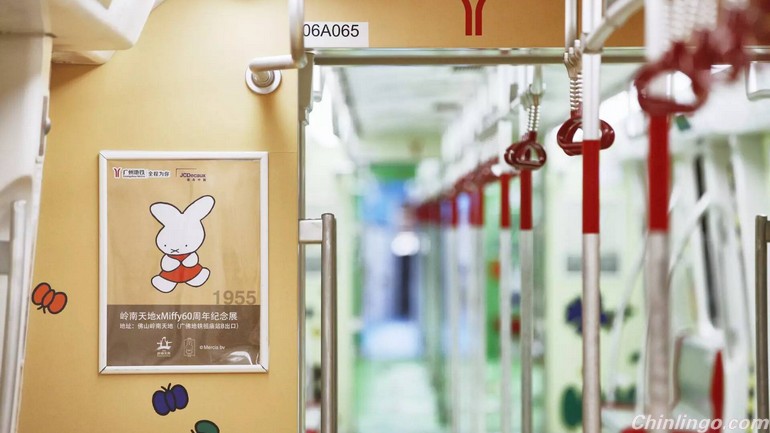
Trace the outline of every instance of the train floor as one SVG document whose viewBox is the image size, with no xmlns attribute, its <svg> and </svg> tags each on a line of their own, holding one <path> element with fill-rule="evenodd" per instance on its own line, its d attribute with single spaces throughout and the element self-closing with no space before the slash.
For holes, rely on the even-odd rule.
<svg viewBox="0 0 770 433">
<path fill-rule="evenodd" d="M 442 385 L 432 381 L 427 361 L 422 359 L 406 360 L 374 360 L 358 359 L 355 372 L 356 394 L 355 421 L 356 433 L 448 433 L 452 430 L 448 422 L 449 414 L 447 405 L 440 400 L 450 398 L 449 393 L 443 393 L 438 390 Z M 500 432 L 500 374 L 499 363 L 489 363 L 486 371 L 484 407 L 486 414 L 486 433 Z M 534 380 L 533 418 L 535 432 L 543 431 L 544 423 L 544 405 L 541 367 L 537 364 L 533 372 Z M 520 384 L 520 367 L 517 362 L 512 368 L 514 405 L 513 412 L 513 433 L 520 432 L 519 418 Z"/>
</svg>

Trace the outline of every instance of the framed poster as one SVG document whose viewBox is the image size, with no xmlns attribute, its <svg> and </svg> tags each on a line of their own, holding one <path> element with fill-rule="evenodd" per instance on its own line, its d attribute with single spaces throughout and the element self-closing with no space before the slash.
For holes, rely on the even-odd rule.
<svg viewBox="0 0 770 433">
<path fill-rule="evenodd" d="M 159 373 L 266 372 L 268 368 L 268 262 L 267 152 L 158 152 L 102 151 L 100 155 L 99 213 L 100 293 L 99 372 L 104 373 Z"/>
</svg>

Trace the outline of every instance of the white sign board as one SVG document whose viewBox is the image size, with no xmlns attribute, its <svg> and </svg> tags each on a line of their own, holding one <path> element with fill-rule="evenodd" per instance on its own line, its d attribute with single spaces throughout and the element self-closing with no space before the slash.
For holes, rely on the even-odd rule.
<svg viewBox="0 0 770 433">
<path fill-rule="evenodd" d="M 368 22 L 320 22 L 305 22 L 303 29 L 305 40 L 305 46 L 308 48 L 369 48 L 369 31 Z"/>
</svg>

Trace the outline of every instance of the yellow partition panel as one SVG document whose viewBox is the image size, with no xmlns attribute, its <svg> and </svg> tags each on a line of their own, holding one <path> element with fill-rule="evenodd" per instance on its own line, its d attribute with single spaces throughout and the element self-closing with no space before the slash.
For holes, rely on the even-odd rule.
<svg viewBox="0 0 770 433">
<path fill-rule="evenodd" d="M 369 26 L 369 44 L 371 48 L 536 48 L 564 46 L 564 1 L 554 0 L 390 0 L 306 0 L 306 21 L 368 22 Z M 643 46 L 643 13 L 638 13 L 608 41 L 607 46 L 622 47 Z"/>
<path fill-rule="evenodd" d="M 256 96 L 245 87 L 244 71 L 251 57 L 288 53 L 287 2 L 280 0 L 168 0 L 153 13 L 137 47 L 119 53 L 103 67 L 55 65 L 52 72 L 51 113 L 53 128 L 48 140 L 36 258 L 35 282 L 47 281 L 54 290 L 68 294 L 67 308 L 55 316 L 31 307 L 19 431 L 23 433 L 190 432 L 198 420 L 213 420 L 222 433 L 257 432 L 294 432 L 298 431 L 297 230 L 297 73 L 286 72 L 280 89 L 271 96 Z M 111 150 L 220 151 L 269 151 L 269 327 L 270 365 L 268 374 L 220 374 L 98 375 L 98 151 Z M 168 383 L 185 385 L 189 395 L 188 407 L 163 416 L 154 413 L 151 395 Z"/>
</svg>

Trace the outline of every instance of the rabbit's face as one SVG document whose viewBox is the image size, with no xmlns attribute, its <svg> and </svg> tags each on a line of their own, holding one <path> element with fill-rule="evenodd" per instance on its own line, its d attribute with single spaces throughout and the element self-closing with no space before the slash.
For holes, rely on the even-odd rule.
<svg viewBox="0 0 770 433">
<path fill-rule="evenodd" d="M 156 246 L 164 253 L 168 255 L 178 255 L 189 254 L 198 250 L 204 241 L 205 237 L 205 232 L 202 221 L 211 211 L 215 203 L 212 196 L 202 196 L 191 204 L 182 212 L 170 204 L 161 202 L 153 204 L 150 208 L 152 214 L 163 226 L 156 236 Z"/>
<path fill-rule="evenodd" d="M 158 233 L 156 239 L 156 243 L 159 249 L 164 253 L 168 255 L 175 255 L 188 254 L 197 251 L 204 241 L 205 233 L 203 226 L 200 222 L 191 222 L 187 224 L 164 226 Z"/>
</svg>

